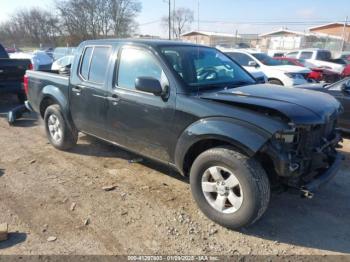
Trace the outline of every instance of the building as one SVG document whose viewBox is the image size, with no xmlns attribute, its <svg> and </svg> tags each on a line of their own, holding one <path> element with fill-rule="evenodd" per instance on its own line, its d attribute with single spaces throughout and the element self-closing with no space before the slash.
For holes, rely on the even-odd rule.
<svg viewBox="0 0 350 262">
<path fill-rule="evenodd" d="M 192 32 L 185 33 L 181 35 L 181 39 L 186 42 L 196 43 L 198 44 L 210 46 L 215 46 L 219 45 L 224 46 L 231 46 L 238 42 L 241 37 L 239 35 L 223 33 L 210 32 L 206 31 L 190 31 Z"/>
<path fill-rule="evenodd" d="M 335 23 L 331 23 L 317 26 L 309 28 L 309 31 L 312 33 L 328 36 L 332 36 L 339 37 L 349 43 L 350 43 L 350 25 L 340 22 L 333 22 Z"/>
<path fill-rule="evenodd" d="M 342 42 L 342 38 L 338 36 L 332 35 L 316 32 L 302 32 L 285 29 L 282 29 L 259 35 L 261 39 L 259 45 L 260 49 L 264 51 L 276 52 L 289 51 L 308 48 L 321 48 L 328 49 L 335 52 L 341 49 Z"/>
</svg>

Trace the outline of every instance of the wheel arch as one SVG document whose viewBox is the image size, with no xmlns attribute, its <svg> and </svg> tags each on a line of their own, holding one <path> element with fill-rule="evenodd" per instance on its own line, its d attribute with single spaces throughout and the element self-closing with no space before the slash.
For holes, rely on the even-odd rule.
<svg viewBox="0 0 350 262">
<path fill-rule="evenodd" d="M 254 156 L 266 143 L 270 139 L 272 135 L 262 130 L 257 127 L 243 121 L 239 120 L 220 118 L 213 118 L 211 119 L 201 120 L 192 125 L 184 131 L 178 140 L 175 152 L 175 165 L 182 175 L 187 176 L 194 160 L 202 153 L 207 150 L 219 146 L 229 146 L 241 153 L 249 157 Z"/>
</svg>

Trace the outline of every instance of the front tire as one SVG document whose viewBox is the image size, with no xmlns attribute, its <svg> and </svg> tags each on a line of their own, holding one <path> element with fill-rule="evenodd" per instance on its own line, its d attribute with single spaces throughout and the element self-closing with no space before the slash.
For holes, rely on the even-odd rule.
<svg viewBox="0 0 350 262">
<path fill-rule="evenodd" d="M 192 193 L 194 198 L 202 212 L 210 219 L 223 226 L 232 229 L 238 229 L 256 222 L 264 213 L 268 206 L 270 198 L 270 186 L 268 178 L 265 172 L 259 163 L 255 160 L 235 151 L 231 148 L 225 147 L 218 147 L 206 151 L 200 155 L 193 163 L 190 174 L 190 181 Z"/>
<path fill-rule="evenodd" d="M 78 132 L 71 130 L 67 124 L 64 118 L 60 108 L 58 105 L 51 105 L 46 109 L 44 118 L 45 124 L 46 133 L 51 144 L 56 148 L 60 150 L 68 150 L 75 146 L 77 142 L 78 138 Z"/>
</svg>

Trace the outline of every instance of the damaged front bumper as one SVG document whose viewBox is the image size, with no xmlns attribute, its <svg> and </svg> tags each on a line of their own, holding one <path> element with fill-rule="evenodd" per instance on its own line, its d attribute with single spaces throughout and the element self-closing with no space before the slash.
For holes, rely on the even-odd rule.
<svg viewBox="0 0 350 262">
<path fill-rule="evenodd" d="M 309 198 L 312 197 L 315 192 L 323 185 L 327 183 L 334 178 L 340 169 L 343 159 L 344 161 L 344 157 L 342 154 L 338 153 L 332 165 L 325 171 L 319 175 L 315 177 L 314 178 L 313 180 L 302 186 L 301 186 L 300 190 L 301 190 L 304 196 Z"/>
</svg>

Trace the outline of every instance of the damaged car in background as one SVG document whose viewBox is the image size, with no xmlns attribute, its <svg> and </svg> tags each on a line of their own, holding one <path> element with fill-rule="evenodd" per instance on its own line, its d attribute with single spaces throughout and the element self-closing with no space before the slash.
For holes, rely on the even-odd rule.
<svg viewBox="0 0 350 262">
<path fill-rule="evenodd" d="M 84 42 L 77 48 L 69 77 L 52 73 L 27 71 L 26 88 L 29 100 L 26 104 L 28 108 L 39 113 L 44 120 L 47 136 L 53 146 L 61 150 L 70 150 L 77 142 L 79 132 L 90 135 L 171 166 L 183 175 L 189 177 L 193 197 L 204 214 L 214 221 L 228 228 L 236 229 L 252 224 L 262 216 L 268 207 L 271 188 L 281 185 L 296 188 L 309 198 L 324 183 L 330 180 L 338 172 L 342 157 L 337 151 L 341 138 L 336 128 L 341 107 L 338 101 L 330 95 L 318 92 L 288 88 L 267 84 L 257 84 L 256 80 L 230 57 L 213 48 L 177 42 L 144 40 L 99 40 Z"/>
</svg>

